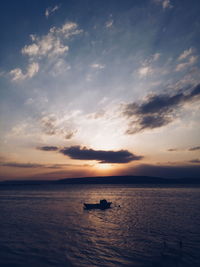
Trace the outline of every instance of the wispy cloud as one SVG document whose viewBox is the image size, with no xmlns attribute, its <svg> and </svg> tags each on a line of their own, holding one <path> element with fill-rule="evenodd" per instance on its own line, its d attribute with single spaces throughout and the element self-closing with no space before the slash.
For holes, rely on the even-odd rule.
<svg viewBox="0 0 200 267">
<path fill-rule="evenodd" d="M 17 68 L 10 71 L 10 75 L 11 75 L 13 81 L 21 81 L 26 79 L 31 78 L 37 74 L 39 70 L 39 64 L 37 62 L 33 62 L 29 64 L 25 73 L 24 74 L 20 68 Z"/>
<path fill-rule="evenodd" d="M 161 55 L 160 53 L 156 53 L 152 55 L 142 63 L 142 66 L 138 69 L 138 73 L 140 78 L 145 78 L 147 76 L 153 74 L 155 70 L 153 66 L 158 59 L 159 59 Z"/>
<path fill-rule="evenodd" d="M 195 53 L 195 49 L 191 47 L 191 48 L 187 49 L 189 50 L 184 50 L 180 55 L 177 60 L 178 62 L 178 64 L 177 64 L 175 69 L 176 71 L 180 71 L 184 70 L 184 69 L 194 65 L 197 61 L 198 59 L 198 55 L 193 54 Z"/>
<path fill-rule="evenodd" d="M 150 74 L 153 73 L 153 70 L 151 66 L 145 66 L 141 67 L 138 71 L 138 73 L 141 78 L 145 77 Z"/>
<path fill-rule="evenodd" d="M 170 0 L 154 0 L 154 3 L 159 4 L 161 5 L 164 10 L 167 9 L 169 9 L 173 7 L 173 5 L 172 5 Z"/>
<path fill-rule="evenodd" d="M 181 148 L 177 149 L 179 148 L 171 148 L 166 151 L 172 152 L 179 151 L 199 151 L 200 150 L 200 146 L 194 146 L 194 147 L 179 149 Z"/>
<path fill-rule="evenodd" d="M 91 64 L 91 68 L 96 69 L 104 69 L 105 67 L 105 65 L 97 63 L 93 63 L 95 64 Z"/>
<path fill-rule="evenodd" d="M 46 164 L 30 163 L 14 162 L 0 162 L 0 166 L 3 167 L 16 168 L 33 169 L 43 168 L 48 169 L 61 169 L 65 167 L 73 166 L 75 165 L 67 164 Z"/>
<path fill-rule="evenodd" d="M 23 168 L 39 168 L 44 166 L 42 164 L 30 163 L 26 163 L 10 162 L 2 162 L 4 163 L 0 163 L 0 166 L 8 167 Z"/>
<path fill-rule="evenodd" d="M 21 50 L 21 54 L 28 56 L 29 62 L 31 62 L 24 73 L 21 68 L 16 68 L 10 71 L 10 75 L 12 76 L 12 80 L 15 81 L 26 80 L 24 79 L 32 78 L 39 70 L 39 63 L 43 59 L 51 60 L 54 59 L 53 70 L 51 71 L 53 74 L 55 76 L 66 70 L 70 69 L 69 65 L 65 63 L 62 57 L 69 51 L 69 47 L 66 43 L 71 37 L 82 33 L 82 29 L 79 29 L 78 24 L 72 22 L 68 22 L 59 27 L 52 27 L 46 35 L 40 36 L 33 34 L 29 35 L 32 43 L 24 46 Z"/>
<path fill-rule="evenodd" d="M 171 148 L 166 151 L 172 152 L 175 152 L 179 150 L 175 148 Z"/>
<path fill-rule="evenodd" d="M 193 159 L 189 161 L 191 163 L 200 164 L 200 159 Z"/>
<path fill-rule="evenodd" d="M 177 71 L 181 71 L 186 68 L 192 66 L 196 63 L 198 59 L 198 55 L 193 55 L 191 56 L 190 56 L 186 62 L 180 63 L 177 65 L 175 70 Z"/>
<path fill-rule="evenodd" d="M 200 150 L 200 146 L 194 146 L 196 147 L 192 147 L 187 150 L 191 151 L 195 151 Z"/>
<path fill-rule="evenodd" d="M 114 20 L 113 22 L 113 19 L 108 20 L 105 24 L 106 28 L 111 28 L 113 24 Z"/>
<path fill-rule="evenodd" d="M 43 151 L 57 151 L 59 148 L 56 146 L 44 146 L 36 148 L 40 150 Z"/>
<path fill-rule="evenodd" d="M 65 44 L 65 40 L 68 39 L 73 36 L 81 33 L 83 31 L 78 28 L 78 24 L 73 22 L 68 22 L 59 27 L 52 27 L 47 34 L 40 37 L 40 36 L 35 35 L 31 34 L 30 37 L 32 42 L 33 43 L 29 45 L 25 45 L 21 50 L 22 54 L 27 55 L 32 58 L 34 58 L 49 57 L 62 55 L 68 51 L 69 49 L 68 45 Z"/>
<path fill-rule="evenodd" d="M 29 56 L 30 57 L 40 57 L 40 58 L 45 56 L 50 57 L 56 55 L 61 55 L 65 53 L 69 50 L 69 47 L 68 46 L 63 44 L 60 38 L 56 36 L 51 32 L 46 35 L 40 38 L 41 37 L 35 37 L 34 43 L 30 45 L 26 45 L 22 50 L 22 54 L 25 54 Z"/>
<path fill-rule="evenodd" d="M 45 11 L 45 15 L 47 19 L 50 15 L 51 15 L 57 10 L 60 8 L 57 4 L 56 6 L 52 7 L 48 7 Z"/>
<path fill-rule="evenodd" d="M 183 52 L 178 58 L 179 61 L 183 60 L 187 58 L 192 54 L 193 54 L 194 50 L 192 47 L 187 50 L 184 50 Z"/>
<path fill-rule="evenodd" d="M 75 135 L 77 131 L 76 129 L 71 129 L 71 123 L 64 119 L 65 120 L 61 119 L 61 120 L 54 114 L 49 114 L 41 117 L 40 122 L 41 127 L 43 132 L 47 135 L 51 136 L 55 135 L 59 136 L 59 135 L 64 137 L 64 138 L 68 140 L 73 138 Z"/>
<path fill-rule="evenodd" d="M 50 71 L 50 74 L 55 77 L 59 77 L 58 76 L 63 74 L 64 73 L 65 73 L 71 69 L 70 63 L 69 65 L 64 59 L 60 58 L 61 59 L 57 59 L 55 63 L 53 65 Z"/>
<path fill-rule="evenodd" d="M 31 139 L 40 142 L 41 140 L 46 142 L 48 140 L 54 138 L 63 140 L 68 141 L 75 137 L 78 132 L 78 125 L 76 122 L 77 116 L 69 112 L 62 114 L 47 113 L 43 113 L 34 118 L 29 117 L 28 115 L 27 119 L 21 121 L 17 123 L 12 128 L 6 136 L 6 138 L 11 139 L 24 140 Z M 30 98 L 27 103 L 25 102 L 26 105 L 33 105 L 33 101 L 36 102 L 41 100 L 35 99 L 33 100 Z M 42 105 L 39 101 L 39 106 Z"/>
<path fill-rule="evenodd" d="M 171 4 L 170 0 L 163 0 L 162 3 L 163 9 L 172 8 L 173 6 Z"/>
<path fill-rule="evenodd" d="M 162 53 L 156 53 L 152 55 L 152 61 L 156 61 L 160 58 L 161 54 Z"/>
<path fill-rule="evenodd" d="M 71 123 L 66 120 L 61 120 L 54 114 L 47 114 L 49 115 L 42 116 L 40 120 L 41 128 L 42 126 L 42 131 L 47 135 L 54 136 L 52 135 L 62 136 L 66 139 L 68 140 L 73 138 L 75 135 L 77 131 L 76 129 L 71 129 Z M 64 126 L 63 124 L 64 122 Z"/>
</svg>

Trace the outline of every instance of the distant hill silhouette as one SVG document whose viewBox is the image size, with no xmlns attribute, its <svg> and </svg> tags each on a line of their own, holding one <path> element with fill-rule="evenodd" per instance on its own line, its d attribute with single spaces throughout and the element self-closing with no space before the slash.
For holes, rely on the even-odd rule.
<svg viewBox="0 0 200 267">
<path fill-rule="evenodd" d="M 52 181 L 46 180 L 18 180 L 6 181 L 0 182 L 0 185 L 23 185 L 54 184 L 107 184 L 148 184 L 146 185 L 156 184 L 200 184 L 200 179 L 194 178 L 163 178 L 159 177 L 141 176 L 104 176 L 102 177 L 92 177 L 72 178 L 68 178 L 57 180 Z"/>
<path fill-rule="evenodd" d="M 104 176 L 102 177 L 93 177 L 73 178 L 69 178 L 58 180 L 57 183 L 76 184 L 181 184 L 200 183 L 200 179 L 190 178 L 179 178 L 173 179 L 157 177 L 143 176 Z"/>
</svg>

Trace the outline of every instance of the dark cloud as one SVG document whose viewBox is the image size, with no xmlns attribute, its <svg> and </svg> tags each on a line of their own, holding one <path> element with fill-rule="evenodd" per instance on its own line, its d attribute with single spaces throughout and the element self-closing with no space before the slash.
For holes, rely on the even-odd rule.
<svg viewBox="0 0 200 267">
<path fill-rule="evenodd" d="M 189 96 L 191 97 L 195 97 L 200 95 L 200 84 L 198 84 L 191 92 Z"/>
<path fill-rule="evenodd" d="M 179 149 L 173 148 L 171 148 L 166 151 L 173 152 L 174 152 L 178 150 Z"/>
<path fill-rule="evenodd" d="M 195 163 L 200 164 L 200 160 L 198 159 L 194 159 L 189 161 L 191 163 Z"/>
<path fill-rule="evenodd" d="M 61 169 L 65 167 L 74 166 L 76 165 L 66 164 L 44 164 L 30 163 L 26 163 L 10 162 L 0 162 L 0 166 L 14 168 L 39 168 L 56 169 Z M 50 151 L 52 150 L 48 150 L 46 151 Z"/>
<path fill-rule="evenodd" d="M 192 147 L 187 150 L 192 151 L 200 150 L 200 146 L 195 146 L 197 147 Z"/>
<path fill-rule="evenodd" d="M 25 163 L 9 162 L 2 162 L 4 163 L 0 163 L 0 166 L 10 167 L 23 168 L 36 168 L 43 167 L 43 165 L 41 164 L 29 163 Z"/>
<path fill-rule="evenodd" d="M 70 164 L 48 164 L 43 166 L 46 168 L 51 169 L 61 169 L 65 167 L 84 167 L 84 165 L 80 165 Z"/>
<path fill-rule="evenodd" d="M 68 156 L 73 159 L 84 160 L 95 160 L 101 163 L 127 163 L 135 160 L 139 160 L 143 158 L 142 156 L 138 156 L 133 154 L 126 150 L 114 151 L 108 151 L 98 150 L 88 149 L 85 147 L 81 148 L 80 146 L 72 146 L 70 147 L 66 147 L 60 150 L 61 153 Z"/>
<path fill-rule="evenodd" d="M 178 165 L 155 165 L 141 164 L 134 167 L 132 167 L 118 174 L 122 175 L 121 174 L 121 173 L 131 175 L 152 176 L 156 177 L 175 178 L 199 178 L 200 176 L 200 165 L 196 164 L 197 165 L 192 164 Z"/>
<path fill-rule="evenodd" d="M 43 146 L 41 147 L 36 148 L 43 151 L 57 151 L 59 148 L 56 146 Z"/>
<path fill-rule="evenodd" d="M 65 133 L 65 139 L 69 140 L 70 139 L 73 137 L 75 136 L 73 135 L 75 135 L 77 131 L 69 131 Z"/>
<path fill-rule="evenodd" d="M 189 93 L 180 92 L 174 95 L 166 95 L 168 94 L 148 96 L 144 102 L 140 104 L 134 102 L 129 104 L 125 105 L 123 113 L 124 117 L 125 116 L 130 120 L 129 127 L 126 133 L 128 134 L 132 134 L 148 129 L 152 129 L 164 126 L 168 124 L 174 120 L 177 116 L 177 109 L 184 105 L 186 103 L 199 98 L 200 94 L 200 84 L 195 87 L 191 89 Z"/>
</svg>

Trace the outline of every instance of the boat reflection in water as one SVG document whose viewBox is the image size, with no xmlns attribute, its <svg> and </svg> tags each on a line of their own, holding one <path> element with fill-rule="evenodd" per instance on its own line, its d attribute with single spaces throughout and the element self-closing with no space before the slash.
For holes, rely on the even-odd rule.
<svg viewBox="0 0 200 267">
<path fill-rule="evenodd" d="M 105 199 L 102 200 L 101 199 L 99 203 L 92 204 L 86 203 L 84 203 L 84 209 L 99 209 L 104 210 L 110 208 L 110 207 L 112 203 L 113 202 L 107 202 L 107 200 Z"/>
</svg>

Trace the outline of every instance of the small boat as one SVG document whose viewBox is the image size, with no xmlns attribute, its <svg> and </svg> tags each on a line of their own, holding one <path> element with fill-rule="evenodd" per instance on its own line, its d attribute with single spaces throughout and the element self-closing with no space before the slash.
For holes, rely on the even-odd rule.
<svg viewBox="0 0 200 267">
<path fill-rule="evenodd" d="M 84 208 L 87 209 L 100 209 L 102 210 L 110 208 L 110 207 L 112 203 L 113 202 L 107 202 L 107 200 L 103 199 L 102 201 L 101 199 L 99 203 L 92 204 L 86 203 L 84 203 Z"/>
</svg>

